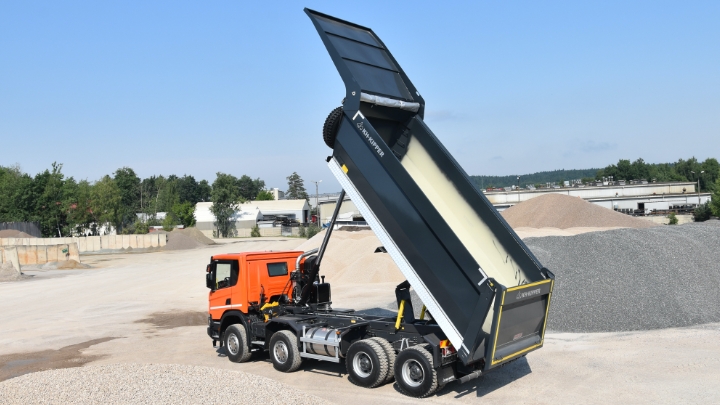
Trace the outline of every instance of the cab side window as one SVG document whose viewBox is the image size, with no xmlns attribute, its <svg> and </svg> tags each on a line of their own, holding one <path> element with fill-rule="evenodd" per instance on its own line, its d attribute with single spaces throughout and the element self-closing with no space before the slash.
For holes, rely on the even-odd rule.
<svg viewBox="0 0 720 405">
<path fill-rule="evenodd" d="M 216 289 L 220 289 L 229 287 L 233 286 L 237 283 L 238 277 L 238 268 L 237 263 L 229 262 L 217 262 L 215 265 L 215 279 Z"/>
<path fill-rule="evenodd" d="M 268 275 L 271 277 L 279 276 L 283 276 L 288 274 L 288 269 L 287 264 L 286 262 L 283 262 L 279 263 L 267 263 Z"/>
</svg>

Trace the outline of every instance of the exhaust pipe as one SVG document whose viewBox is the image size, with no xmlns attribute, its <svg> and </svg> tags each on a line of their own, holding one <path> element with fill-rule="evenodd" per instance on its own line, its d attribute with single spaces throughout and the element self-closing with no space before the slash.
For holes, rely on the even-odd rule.
<svg viewBox="0 0 720 405">
<path fill-rule="evenodd" d="M 309 251 L 304 252 L 303 254 L 299 255 L 297 259 L 296 258 L 295 272 L 299 272 L 300 268 L 300 263 L 302 259 L 303 258 L 309 256 L 318 252 L 319 248 L 316 248 Z"/>
</svg>

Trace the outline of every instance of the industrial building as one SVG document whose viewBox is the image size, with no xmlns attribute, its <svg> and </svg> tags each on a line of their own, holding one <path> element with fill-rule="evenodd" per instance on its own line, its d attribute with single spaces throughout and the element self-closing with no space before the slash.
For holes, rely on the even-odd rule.
<svg viewBox="0 0 720 405">
<path fill-rule="evenodd" d="M 273 221 L 278 217 L 282 217 L 302 223 L 308 222 L 310 208 L 308 202 L 303 199 L 298 200 L 283 200 L 251 201 L 239 205 L 233 218 L 235 222 L 236 229 L 240 230 L 252 228 L 262 221 Z M 196 222 L 196 227 L 209 237 L 212 237 L 212 232 L 216 229 L 215 224 L 215 217 L 210 210 L 213 204 L 212 202 L 199 202 L 196 206 L 195 214 Z"/>
<path fill-rule="evenodd" d="M 484 194 L 499 212 L 521 202 L 549 193 L 557 193 L 582 198 L 587 201 L 607 208 L 630 214 L 651 214 L 653 210 L 662 211 L 670 210 L 679 207 L 693 208 L 710 200 L 711 193 L 696 193 L 696 182 L 679 182 L 627 184 L 623 182 L 615 182 L 604 185 L 580 186 L 560 188 L 536 189 L 532 190 L 524 189 L 517 189 L 509 191 L 488 191 Z"/>
</svg>

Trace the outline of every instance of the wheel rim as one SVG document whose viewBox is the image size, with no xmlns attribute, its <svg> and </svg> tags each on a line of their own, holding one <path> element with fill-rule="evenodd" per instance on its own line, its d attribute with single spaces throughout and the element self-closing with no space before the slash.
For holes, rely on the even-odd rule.
<svg viewBox="0 0 720 405">
<path fill-rule="evenodd" d="M 288 355 L 288 350 L 287 346 L 284 342 L 280 341 L 277 341 L 273 350 L 275 359 L 278 363 L 284 364 L 287 360 L 289 356 Z"/>
<path fill-rule="evenodd" d="M 239 340 L 236 334 L 232 333 L 231 333 L 228 338 L 227 343 L 227 348 L 231 355 L 237 355 L 239 352 L 240 345 Z"/>
<path fill-rule="evenodd" d="M 425 375 L 422 366 L 415 360 L 412 359 L 405 361 L 402 367 L 402 373 L 403 379 L 409 386 L 414 387 L 418 387 L 423 383 Z"/>
<path fill-rule="evenodd" d="M 357 352 L 353 358 L 353 369 L 358 376 L 362 378 L 368 378 L 372 372 L 373 368 L 372 362 L 370 358 L 367 353 L 363 352 Z"/>
</svg>

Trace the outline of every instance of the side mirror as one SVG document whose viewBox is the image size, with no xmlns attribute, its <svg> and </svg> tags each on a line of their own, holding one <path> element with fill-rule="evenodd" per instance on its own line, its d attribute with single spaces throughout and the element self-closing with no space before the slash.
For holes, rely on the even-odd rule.
<svg viewBox="0 0 720 405">
<path fill-rule="evenodd" d="M 208 272 L 206 275 L 206 285 L 208 289 L 214 290 L 214 283 L 213 276 L 212 272 Z"/>
<path fill-rule="evenodd" d="M 214 276 L 213 268 L 212 264 L 208 264 L 206 268 L 206 273 L 207 271 L 206 278 L 206 285 L 208 289 L 215 291 Z"/>
</svg>

